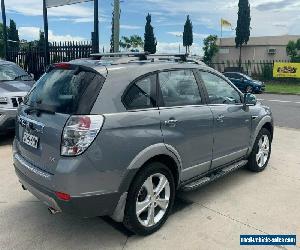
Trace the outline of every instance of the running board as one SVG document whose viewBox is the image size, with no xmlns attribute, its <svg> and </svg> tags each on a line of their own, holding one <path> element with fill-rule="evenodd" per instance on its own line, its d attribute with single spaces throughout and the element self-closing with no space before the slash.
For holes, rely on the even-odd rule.
<svg viewBox="0 0 300 250">
<path fill-rule="evenodd" d="M 191 191 L 196 189 L 207 184 L 216 180 L 238 169 L 246 165 L 249 162 L 246 160 L 242 160 L 242 161 L 235 163 L 224 168 L 217 172 L 211 174 L 207 176 L 201 178 L 186 185 L 181 188 L 182 191 Z"/>
</svg>

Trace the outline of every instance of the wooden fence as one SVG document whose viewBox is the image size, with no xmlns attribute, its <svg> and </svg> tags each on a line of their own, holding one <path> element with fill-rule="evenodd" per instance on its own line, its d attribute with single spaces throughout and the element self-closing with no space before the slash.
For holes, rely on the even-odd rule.
<svg viewBox="0 0 300 250">
<path fill-rule="evenodd" d="M 30 45 L 26 48 L 19 49 L 13 48 L 8 49 L 8 60 L 16 63 L 29 73 L 35 74 L 34 75 L 37 80 L 46 70 L 44 49 L 37 46 L 30 46 Z M 92 44 L 89 42 L 54 42 L 49 45 L 49 60 L 50 64 L 61 62 L 68 62 L 68 61 L 80 58 L 85 58 L 89 57 L 92 52 Z"/>
</svg>

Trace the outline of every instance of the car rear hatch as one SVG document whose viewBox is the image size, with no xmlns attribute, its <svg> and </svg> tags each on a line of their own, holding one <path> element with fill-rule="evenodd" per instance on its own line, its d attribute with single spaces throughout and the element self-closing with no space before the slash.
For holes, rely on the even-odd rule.
<svg viewBox="0 0 300 250">
<path fill-rule="evenodd" d="M 18 115 L 18 122 L 16 130 L 16 136 L 19 154 L 27 161 L 36 167 L 42 170 L 52 174 L 54 173 L 57 165 L 57 161 L 61 158 L 61 139 L 65 124 L 72 115 L 85 115 L 89 114 L 97 98 L 105 80 L 103 76 L 91 68 L 83 66 L 67 64 L 55 64 L 48 71 L 36 84 L 25 99 L 24 104 L 20 107 Z"/>
</svg>

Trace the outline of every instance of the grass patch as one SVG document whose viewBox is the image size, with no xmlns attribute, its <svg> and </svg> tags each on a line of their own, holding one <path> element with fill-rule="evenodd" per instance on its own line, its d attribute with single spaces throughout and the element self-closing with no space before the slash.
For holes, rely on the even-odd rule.
<svg viewBox="0 0 300 250">
<path fill-rule="evenodd" d="M 300 81 L 299 83 L 291 82 L 285 82 L 269 81 L 271 82 L 266 82 L 266 93 L 270 93 L 295 94 L 300 94 Z"/>
</svg>

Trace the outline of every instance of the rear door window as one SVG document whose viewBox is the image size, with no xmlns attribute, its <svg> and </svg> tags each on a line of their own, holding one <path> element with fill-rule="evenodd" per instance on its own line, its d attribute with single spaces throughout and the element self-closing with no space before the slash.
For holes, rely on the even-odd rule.
<svg viewBox="0 0 300 250">
<path fill-rule="evenodd" d="M 25 104 L 32 106 L 42 106 L 43 108 L 48 107 L 55 112 L 67 114 L 85 114 L 89 113 L 101 89 L 105 79 L 104 77 L 97 73 L 80 69 L 79 66 L 71 69 L 54 69 L 44 75 L 36 84 L 25 100 Z"/>
<path fill-rule="evenodd" d="M 182 106 L 191 105 L 201 105 L 202 101 L 200 94 L 198 85 L 194 75 L 193 71 L 189 69 L 184 69 L 182 70 L 176 70 L 164 72 L 159 73 L 159 81 L 162 95 L 165 108 L 166 107 Z"/>
<path fill-rule="evenodd" d="M 155 74 L 153 75 L 147 76 L 137 81 L 130 85 L 129 89 L 126 92 L 123 98 L 123 103 L 125 107 L 129 110 L 144 109 L 152 108 L 156 107 L 156 76 Z"/>
</svg>

